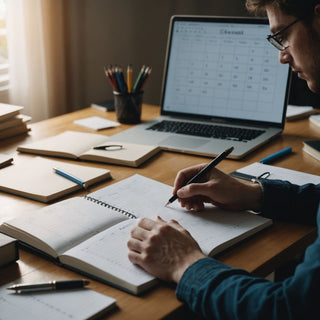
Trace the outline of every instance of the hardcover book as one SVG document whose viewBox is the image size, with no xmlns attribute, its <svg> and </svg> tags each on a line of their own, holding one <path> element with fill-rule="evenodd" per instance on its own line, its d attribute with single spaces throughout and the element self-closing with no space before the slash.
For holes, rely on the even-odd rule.
<svg viewBox="0 0 320 320">
<path fill-rule="evenodd" d="M 0 267 L 4 266 L 19 259 L 19 255 L 18 251 L 17 242 L 15 239 L 4 234 L 0 233 Z"/>
</svg>

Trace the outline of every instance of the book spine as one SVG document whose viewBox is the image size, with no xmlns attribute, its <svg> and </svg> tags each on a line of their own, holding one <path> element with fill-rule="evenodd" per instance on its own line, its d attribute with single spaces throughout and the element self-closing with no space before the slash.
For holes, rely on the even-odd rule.
<svg viewBox="0 0 320 320">
<path fill-rule="evenodd" d="M 137 216 L 125 210 L 118 208 L 103 201 L 97 199 L 90 196 L 85 195 L 84 198 L 88 200 L 108 208 L 112 210 L 120 213 L 126 216 L 131 219 L 137 219 Z"/>
</svg>

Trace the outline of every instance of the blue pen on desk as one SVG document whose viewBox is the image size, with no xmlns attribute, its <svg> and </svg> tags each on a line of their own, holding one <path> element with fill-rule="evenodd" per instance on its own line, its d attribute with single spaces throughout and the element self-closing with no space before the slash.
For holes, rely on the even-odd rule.
<svg viewBox="0 0 320 320">
<path fill-rule="evenodd" d="M 53 168 L 54 171 L 61 176 L 77 184 L 82 186 L 85 190 L 87 187 L 85 183 L 85 182 L 78 178 L 62 170 L 57 168 Z"/>
<path fill-rule="evenodd" d="M 290 147 L 288 147 L 275 153 L 260 160 L 260 163 L 267 164 L 269 164 L 278 159 L 282 157 L 291 153 L 292 152 L 292 148 Z"/>
</svg>

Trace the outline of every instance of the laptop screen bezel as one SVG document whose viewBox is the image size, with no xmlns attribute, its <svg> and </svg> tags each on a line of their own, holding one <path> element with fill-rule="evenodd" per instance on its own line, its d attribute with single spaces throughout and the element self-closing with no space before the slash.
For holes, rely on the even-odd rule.
<svg viewBox="0 0 320 320">
<path fill-rule="evenodd" d="M 209 16 L 176 15 L 171 17 L 170 22 L 167 44 L 163 77 L 161 95 L 161 115 L 185 118 L 191 118 L 194 120 L 213 121 L 224 122 L 229 124 L 258 125 L 270 126 L 278 128 L 284 128 L 286 117 L 286 111 L 289 99 L 290 86 L 291 82 L 291 70 L 288 65 L 288 73 L 286 87 L 286 91 L 283 104 L 283 110 L 281 123 L 276 122 L 249 120 L 249 119 L 244 120 L 236 118 L 215 117 L 196 114 L 167 111 L 164 110 L 164 102 L 166 91 L 166 86 L 169 63 L 168 65 L 171 47 L 174 23 L 178 21 L 212 22 L 217 22 L 253 24 L 270 24 L 266 18 L 248 17 L 231 17 Z"/>
</svg>

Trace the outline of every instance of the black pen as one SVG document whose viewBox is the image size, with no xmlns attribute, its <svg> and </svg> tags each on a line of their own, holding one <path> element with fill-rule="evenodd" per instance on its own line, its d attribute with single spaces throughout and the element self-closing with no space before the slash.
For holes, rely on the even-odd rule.
<svg viewBox="0 0 320 320">
<path fill-rule="evenodd" d="M 77 289 L 82 288 L 88 285 L 90 281 L 86 280 L 79 279 L 77 280 L 69 280 L 53 281 L 40 283 L 28 284 L 19 284 L 11 286 L 6 289 L 10 290 L 14 290 L 17 293 L 34 292 L 39 291 L 58 290 Z"/>
<path fill-rule="evenodd" d="M 187 185 L 196 182 L 206 174 L 214 167 L 224 159 L 233 151 L 234 147 L 231 147 L 229 148 L 220 154 L 215 158 L 205 167 L 192 178 L 184 185 Z M 166 206 L 175 201 L 178 197 L 176 194 L 169 199 L 165 206 Z"/>
</svg>

